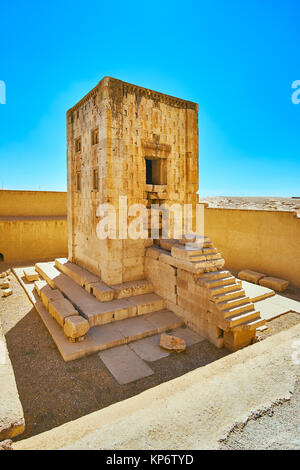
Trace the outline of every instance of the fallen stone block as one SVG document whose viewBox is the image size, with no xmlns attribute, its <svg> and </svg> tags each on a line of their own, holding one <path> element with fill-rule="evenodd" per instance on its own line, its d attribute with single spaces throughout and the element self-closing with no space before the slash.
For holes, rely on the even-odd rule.
<svg viewBox="0 0 300 470">
<path fill-rule="evenodd" d="M 28 267 L 30 268 L 25 268 L 23 271 L 25 277 L 28 282 L 31 282 L 39 280 L 39 276 L 34 267 Z"/>
<path fill-rule="evenodd" d="M 7 278 L 2 278 L 4 279 L 0 281 L 0 288 L 2 289 L 6 289 L 10 287 L 9 280 L 8 282 Z"/>
<path fill-rule="evenodd" d="M 11 288 L 6 288 L 8 289 L 3 289 L 2 292 L 2 297 L 6 297 L 12 294 L 12 292 L 13 292 Z"/>
<path fill-rule="evenodd" d="M 75 340 L 75 341 L 80 339 L 78 338 L 84 338 L 84 337 L 89 330 L 89 322 L 81 316 L 77 315 L 78 316 L 72 316 L 65 319 L 64 328 L 64 334 L 71 340 L 69 341 Z"/>
<path fill-rule="evenodd" d="M 260 280 L 261 279 L 265 277 L 265 274 L 257 272 L 250 270 L 247 269 L 243 270 L 238 273 L 238 277 L 239 279 L 255 283 L 256 284 L 258 284 Z"/>
<path fill-rule="evenodd" d="M 259 283 L 261 286 L 269 288 L 279 292 L 282 292 L 286 290 L 288 286 L 289 282 L 288 281 L 277 278 L 271 277 L 263 277 L 259 282 Z"/>
<path fill-rule="evenodd" d="M 184 340 L 178 337 L 173 336 L 165 334 L 162 334 L 160 338 L 160 346 L 163 348 L 171 351 L 180 352 L 184 351 L 186 348 L 186 344 Z"/>
<path fill-rule="evenodd" d="M 0 278 L 2 278 L 6 277 L 6 272 L 1 272 L 0 274 Z"/>
<path fill-rule="evenodd" d="M 73 316 L 78 316 L 78 312 L 77 311 L 71 303 L 66 299 L 57 299 L 59 300 L 51 301 L 49 303 L 49 312 L 52 317 L 56 320 L 59 325 L 63 327 L 65 322 L 66 318 Z"/>
<path fill-rule="evenodd" d="M 13 450 L 13 441 L 11 439 L 7 439 L 0 442 L 0 450 Z"/>
</svg>

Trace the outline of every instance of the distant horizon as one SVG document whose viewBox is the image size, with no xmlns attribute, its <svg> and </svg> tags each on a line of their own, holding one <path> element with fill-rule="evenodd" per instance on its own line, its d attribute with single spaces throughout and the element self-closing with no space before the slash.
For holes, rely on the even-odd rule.
<svg viewBox="0 0 300 470">
<path fill-rule="evenodd" d="M 148 5 L 132 0 L 115 3 L 113 8 L 107 3 L 94 0 L 86 0 L 83 8 L 81 3 L 74 0 L 70 9 L 67 2 L 52 1 L 50 7 L 47 3 L 31 0 L 27 2 L 7 3 L 1 8 L 5 21 L 0 32 L 2 51 L 0 77 L 0 188 L 9 190 L 66 191 L 67 184 L 66 157 L 66 113 L 107 75 L 146 88 L 199 104 L 199 197 L 292 197 L 300 191 L 300 58 L 298 54 L 300 6 L 295 0 L 280 2 L 254 0 L 246 2 L 214 0 L 210 2 L 187 0 L 184 5 L 177 1 L 153 2 L 151 8 L 159 13 L 160 21 L 154 24 L 148 13 Z M 78 34 L 74 34 L 74 24 L 78 29 Z"/>
<path fill-rule="evenodd" d="M 261 198 L 262 199 L 272 198 L 283 199 L 300 199 L 300 196 L 284 196 L 272 195 L 268 195 L 244 196 L 238 195 L 240 196 L 226 195 L 222 194 L 218 195 L 207 195 L 203 196 L 198 193 L 196 194 L 199 194 L 199 199 L 212 198 L 240 198 L 257 199 Z M 0 188 L 0 191 L 12 191 L 45 192 L 62 192 L 67 193 L 67 189 L 63 190 L 39 189 L 27 189 L 19 188 L 15 189 L 7 188 Z"/>
</svg>

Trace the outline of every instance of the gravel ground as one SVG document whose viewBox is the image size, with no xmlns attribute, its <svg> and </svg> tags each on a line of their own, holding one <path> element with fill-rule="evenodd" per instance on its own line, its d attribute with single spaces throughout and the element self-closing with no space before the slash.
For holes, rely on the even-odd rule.
<svg viewBox="0 0 300 470">
<path fill-rule="evenodd" d="M 206 203 L 211 207 L 219 208 L 242 209 L 262 210 L 285 211 L 295 211 L 300 214 L 300 198 L 265 197 L 237 197 L 221 196 L 217 196 L 213 197 L 200 198 L 199 202 Z"/>
<path fill-rule="evenodd" d="M 11 279 L 13 295 L 7 298 L 0 298 L 0 317 L 6 337 L 10 355 L 25 416 L 26 430 L 17 440 L 27 438 L 140 393 L 147 389 L 177 377 L 229 354 L 225 349 L 217 349 L 207 341 L 189 347 L 184 353 L 170 356 L 149 364 L 154 371 L 154 375 L 126 385 L 119 385 L 107 370 L 97 354 L 67 363 L 63 361 L 54 343 L 21 286 L 12 274 Z M 296 448 L 299 444 L 296 432 L 299 427 L 299 387 L 291 401 L 277 406 L 269 412 L 272 416 L 264 415 L 250 421 L 244 426 L 238 426 L 230 434 L 227 440 L 220 445 L 225 449 L 238 448 L 274 448 Z M 292 312 L 268 322 L 268 329 L 258 335 L 260 340 L 296 324 L 300 319 L 300 315 Z M 300 288 L 287 293 L 292 297 L 300 301 Z"/>
<path fill-rule="evenodd" d="M 268 410 L 258 413 L 254 416 L 244 425 L 236 425 L 225 441 L 220 444 L 220 449 L 225 450 L 300 450 L 300 382 L 298 382 L 295 388 L 292 398 L 288 401 L 283 402 L 273 406 Z"/>
</svg>

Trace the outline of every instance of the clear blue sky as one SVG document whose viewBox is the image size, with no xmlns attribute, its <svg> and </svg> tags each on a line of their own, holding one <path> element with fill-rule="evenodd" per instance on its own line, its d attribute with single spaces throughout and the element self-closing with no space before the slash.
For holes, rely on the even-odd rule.
<svg viewBox="0 0 300 470">
<path fill-rule="evenodd" d="M 0 80 L 6 81 L 6 105 L 0 105 L 0 188 L 21 189 L 66 190 L 66 165 L 65 112 L 106 75 L 199 103 L 199 191 L 201 196 L 216 195 L 246 195 L 300 196 L 300 105 L 291 104 L 292 82 L 300 78 L 300 1 L 278 0 L 256 0 L 140 1 L 53 0 L 47 1 L 1 1 L 1 47 Z"/>
</svg>

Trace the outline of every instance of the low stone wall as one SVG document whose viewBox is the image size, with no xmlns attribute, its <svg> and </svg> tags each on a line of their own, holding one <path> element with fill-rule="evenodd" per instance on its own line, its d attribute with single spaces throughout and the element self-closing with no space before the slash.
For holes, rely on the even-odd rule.
<svg viewBox="0 0 300 470">
<path fill-rule="evenodd" d="M 220 250 L 226 262 L 226 268 L 233 271 L 239 271 L 246 268 L 261 272 L 267 275 L 287 279 L 293 285 L 300 288 L 300 221 L 295 212 L 256 210 L 211 208 L 205 207 L 205 233 Z"/>
<path fill-rule="evenodd" d="M 67 192 L 43 191 L 33 191 L 11 190 L 0 190 L 0 216 L 14 217 L 39 216 L 67 216 Z"/>
</svg>

